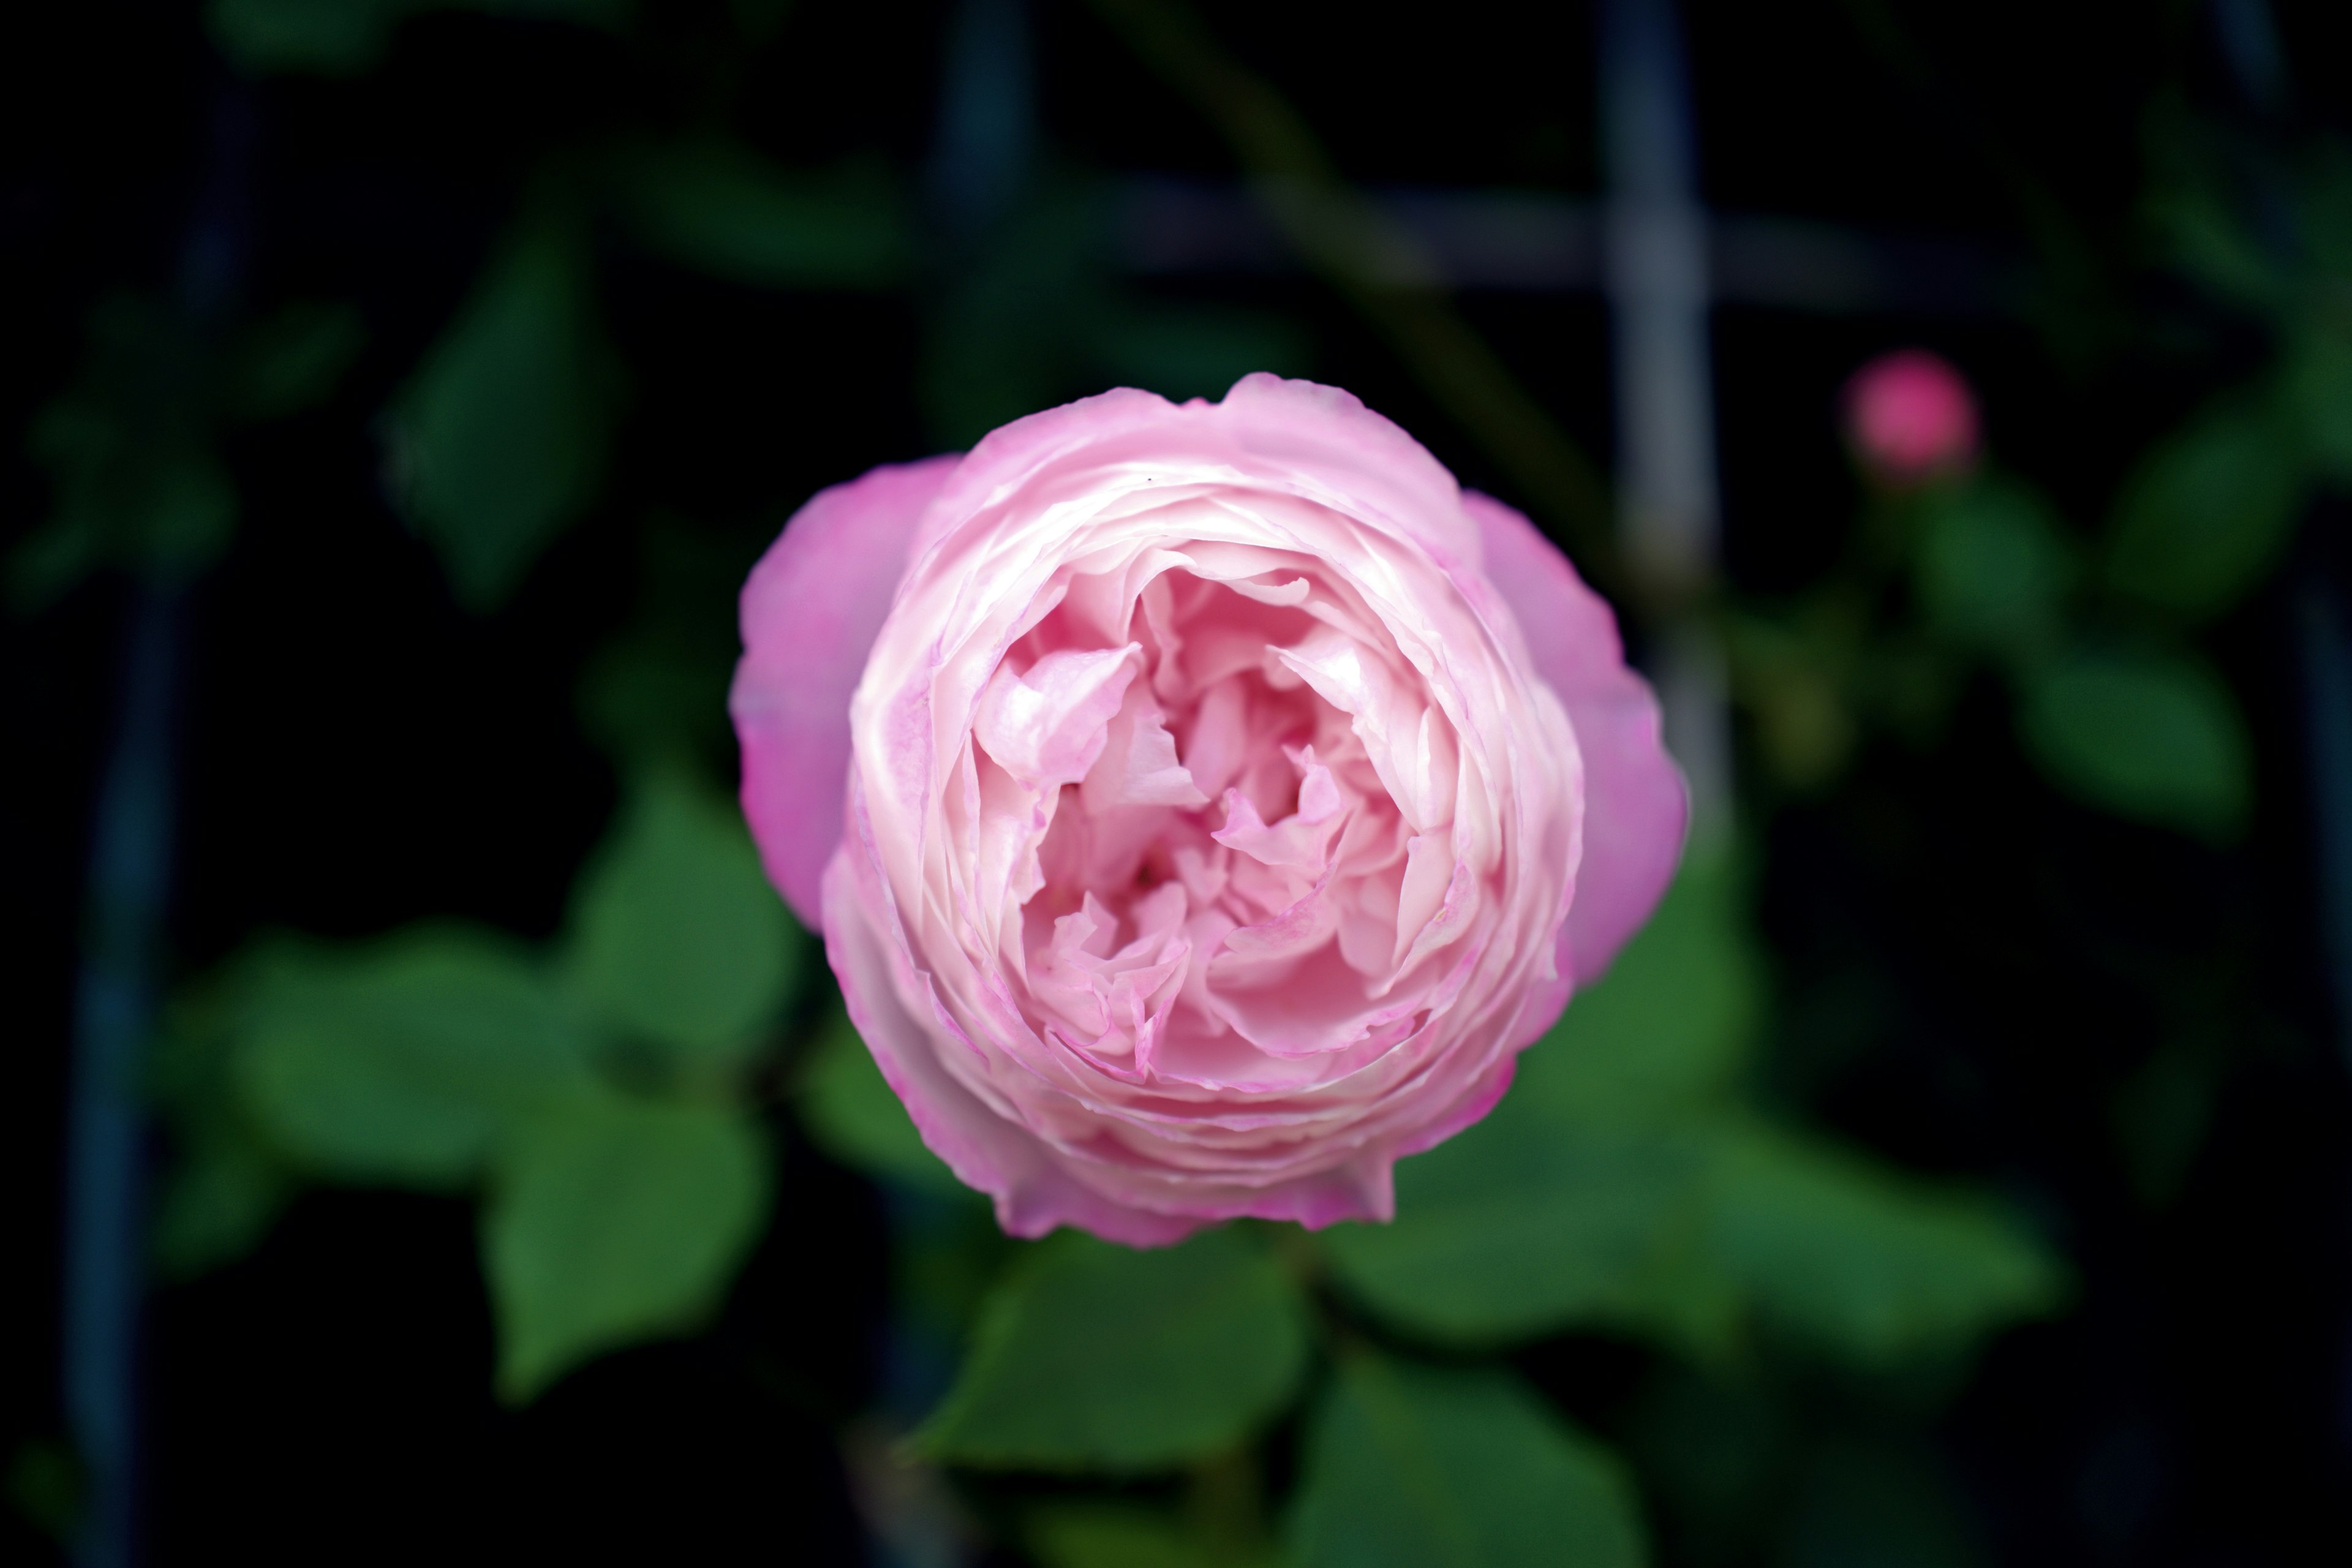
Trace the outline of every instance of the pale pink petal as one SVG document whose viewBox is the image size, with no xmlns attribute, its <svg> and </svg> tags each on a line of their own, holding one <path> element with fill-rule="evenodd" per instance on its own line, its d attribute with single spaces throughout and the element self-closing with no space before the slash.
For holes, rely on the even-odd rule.
<svg viewBox="0 0 2352 1568">
<path fill-rule="evenodd" d="M 1022 674 L 1002 665 L 983 693 L 974 718 L 973 735 L 1001 767 L 1024 783 L 1055 786 L 1083 779 L 1107 744 L 1108 726 L 1139 668 L 1134 644 L 1124 647 L 1087 651 L 1067 650 L 1048 654 Z"/>
</svg>

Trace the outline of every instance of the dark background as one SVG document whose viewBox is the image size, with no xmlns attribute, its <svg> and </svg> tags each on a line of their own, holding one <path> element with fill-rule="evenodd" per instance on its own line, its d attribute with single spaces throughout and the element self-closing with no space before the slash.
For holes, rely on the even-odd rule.
<svg viewBox="0 0 2352 1568">
<path fill-rule="evenodd" d="M 0 430 L 18 431 L 75 372 L 89 307 L 110 290 L 169 285 L 227 98 L 250 115 L 245 289 L 354 300 L 368 346 L 329 405 L 232 439 L 245 525 L 194 596 L 169 968 L 194 977 L 267 926 L 350 937 L 450 913 L 544 937 L 614 797 L 611 769 L 573 717 L 581 668 L 638 603 L 647 512 L 685 518 L 715 571 L 737 574 L 816 487 L 937 445 L 918 392 L 930 284 L 866 296 L 760 292 L 615 252 L 600 289 L 633 379 L 604 499 L 496 616 L 467 614 L 385 501 L 372 420 L 461 299 L 536 158 L 619 124 L 690 120 L 726 6 L 650 3 L 633 38 L 481 16 L 424 16 L 364 79 L 233 84 L 191 6 L 91 2 L 11 7 L 0 39 Z M 1826 795 L 1750 790 L 1779 1003 L 1766 1093 L 1911 1167 L 1991 1181 L 2045 1225 L 2081 1272 L 2070 1313 L 2005 1335 L 1952 1387 L 1932 1436 L 1962 1479 L 1980 1561 L 2286 1564 L 2352 1553 L 2352 1148 L 2336 1015 L 2317 947 L 2300 680 L 2286 605 L 2298 578 L 2339 576 L 2341 517 L 2320 513 L 2286 573 L 2210 637 L 2256 726 L 2260 804 L 2250 837 L 2220 849 L 2064 805 L 2032 777 L 1991 690 L 1972 691 L 1934 752 L 1877 744 Z M 152 1555 L 160 1563 L 536 1558 L 855 1562 L 856 1532 L 832 1433 L 870 1394 L 886 1266 L 877 1194 L 793 1140 L 779 1218 L 714 1334 L 607 1359 L 519 1415 L 490 1399 L 490 1329 L 462 1203 L 381 1194 L 312 1193 L 253 1258 L 153 1298 L 147 1342 Z M 2260 352 L 2152 267 L 2139 226 L 2147 116 L 2167 101 L 2242 113 L 2200 6 L 1792 1 L 1688 8 L 1706 199 L 1718 208 L 1958 235 L 2024 259 L 2036 282 L 2023 309 L 1986 318 L 1825 318 L 1726 307 L 1715 328 L 1727 568 L 1738 589 L 1769 600 L 1827 569 L 1859 504 L 1835 426 L 1838 386 L 1872 353 L 1922 342 L 1952 357 L 1980 390 L 1991 448 L 2078 515 L 2096 516 L 2133 455 Z M 0 1098 L 11 1325 L 0 1390 L 0 1446 L 54 1442 L 62 1107 L 89 816 L 112 713 L 123 584 L 101 578 L 39 615 L 0 620 L 8 1087 Z M 1351 178 L 1365 184 L 1596 190 L 1592 27 L 1583 7 L 1203 5 L 1217 36 L 1294 97 Z M 870 153 L 915 183 L 930 148 L 943 45 L 940 5 L 803 2 L 740 79 L 730 122 L 750 142 L 796 165 Z M 1058 171 L 1231 175 L 1223 144 L 1080 5 L 1034 7 L 1044 156 Z M 1512 489 L 1336 295 L 1303 277 L 1149 285 L 1163 294 L 1277 310 L 1302 324 L 1314 375 L 1356 390 L 1482 489 Z M 1597 296 L 1469 296 L 1466 313 L 1591 452 L 1609 452 L 1607 325 Z M 1531 1352 L 1526 1367 L 1586 1422 L 1642 1455 L 1651 1352 L 1580 1337 Z M 1665 1561 L 1865 1561 L 1804 1534 L 1811 1471 L 1791 1457 L 1769 1530 L 1710 1537 L 1706 1506 L 1654 1497 Z M 2352 104 L 2352 15 L 2299 3 L 2278 7 L 2302 127 L 2340 125 Z M 1772 1417 L 1861 1443 L 1895 1394 L 1820 1376 L 1776 1396 Z M 2186 1130 L 2135 1142 L 2128 1098 L 2158 1059 L 2187 1062 Z M 0 451 L 0 528 L 17 538 L 46 512 L 46 477 L 12 445 Z M 0 1519 L 0 1555 L 37 1562 L 57 1550 L 23 1509 Z"/>
</svg>

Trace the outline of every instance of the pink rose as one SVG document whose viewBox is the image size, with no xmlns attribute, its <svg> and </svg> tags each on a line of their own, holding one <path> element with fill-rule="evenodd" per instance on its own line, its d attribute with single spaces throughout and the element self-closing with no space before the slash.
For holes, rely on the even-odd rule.
<svg viewBox="0 0 2352 1568">
<path fill-rule="evenodd" d="M 1343 391 L 1253 374 L 1215 405 L 1121 389 L 1015 422 L 958 458 L 879 469 L 815 497 L 795 516 L 746 584 L 732 710 L 743 751 L 743 804 L 773 880 L 824 942 L 854 1021 L 929 1146 L 1022 1237 L 1069 1224 L 1130 1245 L 1161 1244 L 1236 1215 L 1325 1223 L 1391 1215 L 1391 1165 L 1483 1117 L 1509 1084 L 1515 1058 L 1649 913 L 1678 859 L 1686 806 L 1648 688 L 1624 666 L 1612 613 L 1523 516 L 1459 487 L 1420 445 Z"/>
<path fill-rule="evenodd" d="M 1977 403 L 1966 380 L 1945 360 L 1927 351 L 1908 350 L 1885 355 L 1862 367 L 1848 382 L 1843 398 L 1849 439 L 1862 462 L 1881 483 L 1901 487 L 1969 465 L 1979 443 Z"/>
</svg>

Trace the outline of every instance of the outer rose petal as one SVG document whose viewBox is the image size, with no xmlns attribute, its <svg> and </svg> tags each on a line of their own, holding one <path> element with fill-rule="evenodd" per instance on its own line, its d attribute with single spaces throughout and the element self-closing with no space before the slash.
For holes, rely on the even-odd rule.
<svg viewBox="0 0 2352 1568">
<path fill-rule="evenodd" d="M 1559 938 L 1559 968 L 1580 986 L 1596 979 L 1656 906 L 1679 860 L 1687 824 L 1688 796 L 1679 770 L 1664 750 L 1658 705 L 1646 682 L 1625 666 L 1613 613 L 1577 575 L 1569 561 L 1523 514 L 1483 494 L 1465 491 L 1463 502 L 1480 528 L 1486 576 L 1514 614 L 1537 672 L 1553 688 L 1568 712 L 1584 762 L 1586 814 L 1582 854 L 1572 902 Z"/>
<path fill-rule="evenodd" d="M 843 833 L 845 791 L 851 752 L 849 701 L 904 571 L 922 513 L 961 460 L 950 455 L 911 464 L 881 466 L 855 480 L 822 490 L 798 510 L 754 569 L 740 596 L 740 625 L 745 650 L 730 691 L 730 707 L 741 747 L 741 802 L 770 876 L 805 926 L 815 929 L 823 920 L 821 879 Z"/>
</svg>

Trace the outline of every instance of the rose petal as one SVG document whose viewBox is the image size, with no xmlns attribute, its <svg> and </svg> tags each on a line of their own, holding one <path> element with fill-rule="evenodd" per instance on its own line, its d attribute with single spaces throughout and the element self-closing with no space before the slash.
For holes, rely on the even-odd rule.
<svg viewBox="0 0 2352 1568">
<path fill-rule="evenodd" d="M 952 454 L 912 464 L 878 467 L 857 479 L 820 491 L 796 512 L 751 573 L 740 597 L 740 626 L 745 648 L 728 701 L 741 750 L 741 801 L 770 876 L 803 922 L 814 929 L 822 920 L 822 878 L 843 833 L 843 802 L 851 749 L 849 701 L 903 573 L 922 512 L 961 460 Z"/>
<path fill-rule="evenodd" d="M 1625 666 L 1613 615 L 1604 600 L 1580 581 L 1566 557 L 1521 513 L 1478 492 L 1465 492 L 1465 504 L 1481 530 L 1485 575 L 1512 612 L 1536 671 L 1551 686 L 1568 712 L 1584 762 L 1586 813 L 1574 899 L 1559 940 L 1559 970 L 1580 985 L 1595 980 L 1661 899 L 1680 858 L 1688 816 L 1687 793 L 1679 770 L 1664 751 L 1657 702 L 1647 683 Z"/>
</svg>

